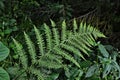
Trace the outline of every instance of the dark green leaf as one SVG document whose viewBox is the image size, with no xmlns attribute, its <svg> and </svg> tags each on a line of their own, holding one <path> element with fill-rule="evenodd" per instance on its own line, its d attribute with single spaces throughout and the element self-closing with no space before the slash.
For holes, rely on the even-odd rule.
<svg viewBox="0 0 120 80">
<path fill-rule="evenodd" d="M 0 80 L 10 80 L 10 78 L 8 74 L 4 69 L 0 67 Z"/>
<path fill-rule="evenodd" d="M 103 79 L 105 77 L 110 73 L 111 69 L 111 65 L 110 64 L 106 64 L 105 68 L 103 72 Z"/>
<path fill-rule="evenodd" d="M 85 77 L 92 77 L 90 76 L 94 75 L 95 72 L 98 67 L 97 64 L 95 64 L 91 66 L 88 70 Z"/>
<path fill-rule="evenodd" d="M 9 50 L 1 41 L 0 43 L 0 61 L 4 60 L 9 54 Z"/>
<path fill-rule="evenodd" d="M 56 80 L 59 76 L 59 74 L 58 73 L 54 73 L 50 75 L 51 76 L 46 79 L 48 80 Z"/>
<path fill-rule="evenodd" d="M 105 48 L 102 44 L 99 44 L 98 47 L 101 53 L 104 57 L 108 57 L 109 55 L 109 54 Z"/>
</svg>

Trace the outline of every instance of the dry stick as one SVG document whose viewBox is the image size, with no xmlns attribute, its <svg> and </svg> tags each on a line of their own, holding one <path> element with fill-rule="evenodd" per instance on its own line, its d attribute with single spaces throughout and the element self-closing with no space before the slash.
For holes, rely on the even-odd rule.
<svg viewBox="0 0 120 80">
<path fill-rule="evenodd" d="M 87 13 L 76 18 L 77 20 L 87 16 L 93 13 L 98 9 L 96 7 L 95 9 Z M 73 19 L 72 19 L 68 21 L 70 22 L 69 23 L 73 21 Z"/>
</svg>

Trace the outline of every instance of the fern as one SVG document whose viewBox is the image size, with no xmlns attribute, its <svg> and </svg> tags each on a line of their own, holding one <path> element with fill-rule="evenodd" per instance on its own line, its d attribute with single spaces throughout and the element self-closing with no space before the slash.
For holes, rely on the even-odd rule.
<svg viewBox="0 0 120 80">
<path fill-rule="evenodd" d="M 42 80 L 43 78 L 43 76 L 41 76 L 45 73 L 41 73 L 41 68 L 57 69 L 62 68 L 67 64 L 65 64 L 63 63 L 64 59 L 65 59 L 73 63 L 78 67 L 80 68 L 80 64 L 77 61 L 73 56 L 74 55 L 75 55 L 84 60 L 86 60 L 84 55 L 88 55 L 89 57 L 89 53 L 87 53 L 92 51 L 90 48 L 96 44 L 96 39 L 99 37 L 105 37 L 100 31 L 95 28 L 94 28 L 90 25 L 87 26 L 87 24 L 82 22 L 80 23 L 79 28 L 76 21 L 74 18 L 73 25 L 73 30 L 67 30 L 67 28 L 65 20 L 62 22 L 62 26 L 60 31 L 58 31 L 57 27 L 56 29 L 56 25 L 54 21 L 50 20 L 51 22 L 51 28 L 46 24 L 44 22 L 44 26 L 45 36 L 44 37 L 34 25 L 35 36 L 36 35 L 37 44 L 35 47 L 32 41 L 28 35 L 24 32 L 25 39 L 28 49 L 28 51 L 27 52 L 22 48 L 18 42 L 14 39 L 13 40 L 15 44 L 19 55 L 20 55 L 20 59 L 21 63 L 26 70 L 26 72 L 32 72 L 30 73 L 37 76 L 33 76 L 38 78 L 38 80 Z M 28 63 L 27 60 L 31 60 L 32 63 Z M 35 53 L 38 52 L 38 51 L 35 50 L 39 49 L 39 52 L 39 54 Z M 25 56 L 26 54 L 28 52 L 29 54 L 29 56 Z M 25 55 L 23 56 L 21 55 Z"/>
<path fill-rule="evenodd" d="M 46 35 L 47 47 L 48 50 L 51 50 L 52 46 L 52 34 L 50 29 L 49 26 L 47 26 L 44 22 L 45 33 Z"/>
<path fill-rule="evenodd" d="M 71 53 L 73 53 L 77 55 L 85 60 L 85 59 L 82 54 L 81 54 L 79 50 L 72 46 L 64 44 L 62 44 L 61 47 L 69 51 L 71 51 Z"/>
<path fill-rule="evenodd" d="M 61 41 L 64 41 L 65 40 L 67 36 L 66 37 L 67 32 L 66 31 L 66 26 L 65 19 L 62 23 L 62 28 L 61 37 Z"/>
<path fill-rule="evenodd" d="M 53 33 L 54 41 L 55 45 L 59 45 L 60 41 L 60 39 L 59 41 L 60 37 L 58 31 L 55 27 L 56 26 L 55 22 L 54 22 L 51 20 L 50 20 L 52 25 L 53 29 L 52 28 L 54 35 Z"/>
<path fill-rule="evenodd" d="M 35 47 L 33 43 L 27 34 L 24 32 L 24 34 L 27 46 L 28 46 L 28 51 L 30 55 L 32 62 L 33 65 L 36 61 L 36 56 Z"/>
<path fill-rule="evenodd" d="M 73 30 L 75 34 L 76 32 L 76 31 L 78 28 L 77 23 L 74 17 L 73 24 Z"/>
<path fill-rule="evenodd" d="M 29 67 L 29 69 L 28 69 L 30 74 L 31 74 L 35 76 L 36 76 L 37 80 L 44 80 L 43 76 L 45 76 L 40 72 L 41 71 L 33 67 Z"/>
<path fill-rule="evenodd" d="M 13 38 L 13 40 L 15 44 L 17 49 L 17 53 L 18 53 L 20 57 L 21 63 L 24 69 L 27 69 L 28 65 L 27 66 L 28 62 L 25 51 L 23 49 L 21 44 L 19 43 Z"/>
<path fill-rule="evenodd" d="M 34 26 L 35 34 L 36 34 L 37 42 L 39 49 L 40 55 L 44 55 L 45 49 L 45 44 L 43 38 L 38 29 Z"/>
<path fill-rule="evenodd" d="M 54 48 L 54 50 L 56 53 L 57 54 L 61 55 L 63 57 L 68 60 L 72 62 L 78 67 L 80 67 L 79 63 L 73 58 L 75 57 L 71 57 L 73 56 L 69 54 L 65 51 L 60 48 Z"/>
</svg>

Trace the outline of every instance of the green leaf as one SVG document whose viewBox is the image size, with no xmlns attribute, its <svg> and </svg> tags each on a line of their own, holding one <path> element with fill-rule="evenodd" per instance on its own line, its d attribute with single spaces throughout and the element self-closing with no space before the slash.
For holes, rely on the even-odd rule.
<svg viewBox="0 0 120 80">
<path fill-rule="evenodd" d="M 80 80 L 83 74 L 83 71 L 81 70 L 77 70 L 79 71 L 78 78 L 77 76 L 76 80 Z"/>
<path fill-rule="evenodd" d="M 12 31 L 12 29 L 6 29 L 4 32 L 4 34 L 10 34 Z"/>
<path fill-rule="evenodd" d="M 15 25 L 12 30 L 13 31 L 17 31 L 18 29 Z"/>
<path fill-rule="evenodd" d="M 9 54 L 9 50 L 1 41 L 0 43 L 0 61 L 4 60 Z"/>
<path fill-rule="evenodd" d="M 0 80 L 10 80 L 10 78 L 7 72 L 1 67 L 0 68 Z"/>
<path fill-rule="evenodd" d="M 59 76 L 59 74 L 58 73 L 54 73 L 50 75 L 51 76 L 46 79 L 47 80 L 56 80 Z"/>
<path fill-rule="evenodd" d="M 88 70 L 85 77 L 90 77 L 95 73 L 97 68 L 98 68 L 98 65 L 95 64 L 91 66 Z"/>
<path fill-rule="evenodd" d="M 23 69 L 19 70 L 18 66 L 14 66 L 16 67 L 8 67 L 6 71 L 8 72 L 11 78 L 14 77 L 16 77 L 14 76 L 20 74 L 20 70 L 21 72 L 22 70 Z"/>
<path fill-rule="evenodd" d="M 102 44 L 99 44 L 98 47 L 101 53 L 104 57 L 109 57 L 109 54 L 105 48 Z"/>
<path fill-rule="evenodd" d="M 110 66 L 112 65 L 108 64 L 105 66 L 105 68 L 103 72 L 103 78 L 107 76 L 110 72 L 112 67 Z"/>
<path fill-rule="evenodd" d="M 105 45 L 106 50 L 110 51 L 114 49 L 114 47 L 110 45 Z"/>
<path fill-rule="evenodd" d="M 52 27 L 55 27 L 56 26 L 55 22 L 51 19 L 50 19 Z"/>
<path fill-rule="evenodd" d="M 3 9 L 5 5 L 4 5 L 3 1 L 0 0 L 0 9 Z"/>
</svg>

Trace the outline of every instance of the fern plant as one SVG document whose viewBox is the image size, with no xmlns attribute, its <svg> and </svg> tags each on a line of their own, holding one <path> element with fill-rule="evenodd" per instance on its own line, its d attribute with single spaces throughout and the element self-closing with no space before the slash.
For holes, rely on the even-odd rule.
<svg viewBox="0 0 120 80">
<path fill-rule="evenodd" d="M 82 59 L 85 60 L 85 56 L 87 55 L 89 56 L 88 52 L 92 50 L 90 48 L 96 44 L 96 42 L 95 40 L 99 37 L 105 37 L 100 31 L 90 25 L 88 25 L 85 23 L 81 22 L 79 26 L 78 26 L 76 21 L 74 18 L 73 24 L 73 28 L 72 30 L 68 30 L 67 27 L 65 20 L 62 23 L 61 31 L 60 29 L 59 31 L 57 27 L 56 29 L 56 25 L 54 21 L 50 20 L 51 22 L 51 27 L 44 23 L 44 32 L 46 33 L 40 33 L 40 32 L 34 25 L 34 29 L 36 37 L 37 45 L 34 44 L 29 36 L 24 32 L 25 39 L 28 51 L 26 51 L 22 45 L 17 41 L 14 38 L 13 40 L 16 46 L 17 50 L 18 53 L 20 57 L 19 59 L 21 63 L 20 62 L 21 67 L 25 70 L 25 73 L 30 75 L 34 77 L 37 80 L 44 80 L 46 76 L 46 74 L 43 69 L 55 69 L 64 68 L 66 65 L 66 63 L 62 61 L 67 60 L 73 63 L 79 68 L 80 68 L 80 66 L 76 59 L 72 56 L 77 56 Z"/>
</svg>

